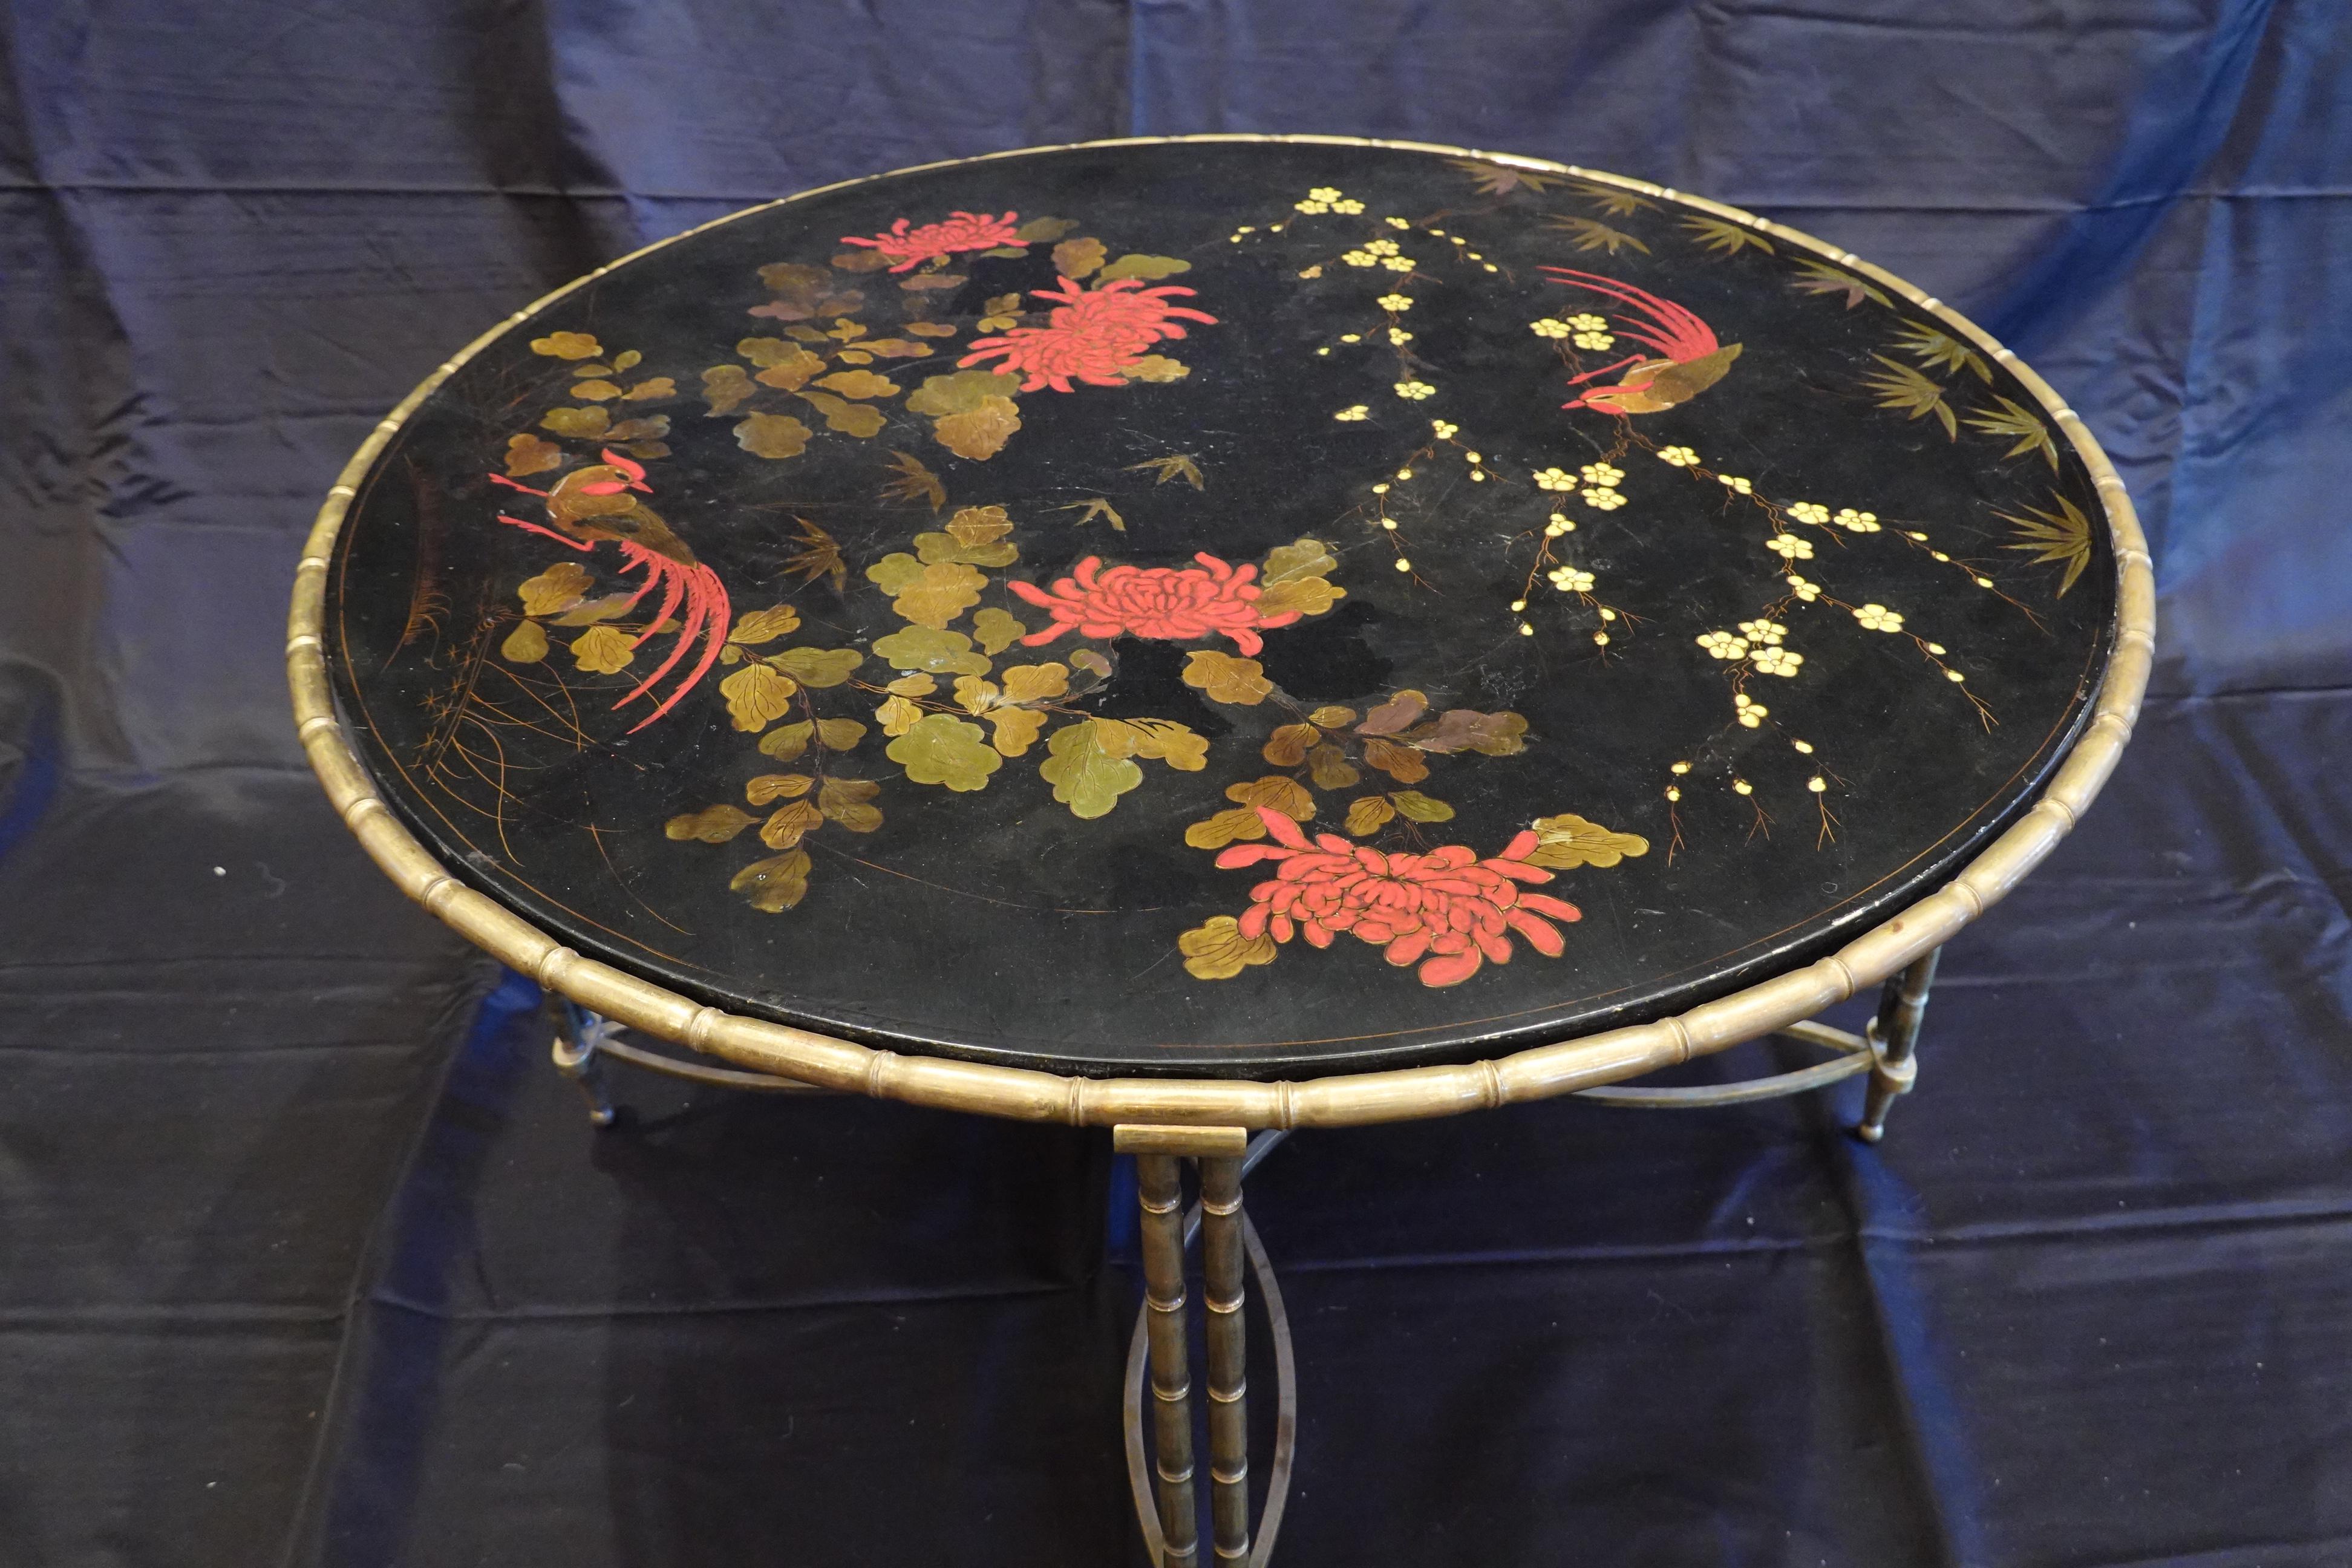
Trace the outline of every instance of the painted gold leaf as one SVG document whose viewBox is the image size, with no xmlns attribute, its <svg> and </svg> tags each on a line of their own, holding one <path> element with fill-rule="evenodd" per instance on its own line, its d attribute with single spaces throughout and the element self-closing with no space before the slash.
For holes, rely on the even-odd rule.
<svg viewBox="0 0 2352 1568">
<path fill-rule="evenodd" d="M 1346 590 L 1322 578 L 1298 578 L 1263 590 L 1255 603 L 1262 614 L 1271 616 L 1295 610 L 1304 616 L 1320 616 L 1346 595 Z"/>
<path fill-rule="evenodd" d="M 1371 795 L 1359 798 L 1351 803 L 1345 820 L 1346 831 L 1356 837 L 1367 837 L 1378 831 L 1397 815 L 1395 808 L 1384 795 Z"/>
<path fill-rule="evenodd" d="M 865 575 L 895 597 L 921 577 L 925 563 L 903 552 L 893 552 L 869 565 Z"/>
<path fill-rule="evenodd" d="M 866 733 L 867 726 L 852 719 L 835 717 L 818 720 L 816 723 L 816 737 L 820 744 L 829 751 L 852 751 Z"/>
<path fill-rule="evenodd" d="M 1003 700 L 1007 702 L 1023 704 L 1045 701 L 1067 695 L 1069 668 L 1057 661 L 1042 664 L 1009 666 L 1002 673 Z"/>
<path fill-rule="evenodd" d="M 1537 819 L 1533 826 L 1538 837 L 1538 847 L 1525 858 L 1528 864 L 1556 870 L 1589 865 L 1603 868 L 1615 866 L 1623 858 L 1643 857 L 1650 847 L 1647 839 L 1638 835 L 1616 832 L 1571 813 Z"/>
<path fill-rule="evenodd" d="M 1310 724 L 1291 722 L 1275 729 L 1262 748 L 1265 761 L 1277 766 L 1293 768 L 1303 763 L 1308 752 L 1321 739 L 1321 732 Z"/>
<path fill-rule="evenodd" d="M 999 653 L 1027 633 L 1028 629 L 1025 624 L 1002 608 L 989 607 L 976 612 L 971 622 L 973 637 L 984 652 L 992 656 Z"/>
<path fill-rule="evenodd" d="M 839 372 L 819 378 L 815 384 L 848 398 L 864 399 L 896 395 L 902 388 L 884 375 L 863 370 Z"/>
<path fill-rule="evenodd" d="M 884 486 L 881 496 L 885 500 L 927 500 L 934 513 L 943 506 L 947 498 L 944 488 L 937 475 L 918 458 L 905 451 L 893 451 L 890 466 L 898 475 Z"/>
<path fill-rule="evenodd" d="M 1191 269 L 1191 263 L 1175 258 L 1140 254 L 1127 254 L 1101 268 L 1097 286 L 1128 277 L 1150 280 L 1176 275 Z"/>
<path fill-rule="evenodd" d="M 819 689 L 842 685 L 863 662 L 863 656 L 853 649 L 825 649 L 798 647 L 771 657 L 767 662 L 803 685 Z"/>
<path fill-rule="evenodd" d="M 915 674 L 898 677 L 887 683 L 884 689 L 894 694 L 914 697 L 933 694 L 938 689 L 938 681 L 928 674 Z"/>
<path fill-rule="evenodd" d="M 993 397 L 1010 399 L 1020 384 L 1020 378 L 984 370 L 966 370 L 926 378 L 920 386 L 908 397 L 905 406 L 911 413 L 935 418 L 976 411 Z"/>
<path fill-rule="evenodd" d="M 1151 354 L 1143 356 L 1119 368 L 1118 374 L 1127 380 L 1158 384 L 1173 383 L 1191 374 L 1190 366 L 1169 356 Z"/>
<path fill-rule="evenodd" d="M 730 363 L 711 367 L 701 373 L 702 395 L 709 405 L 709 413 L 710 416 L 725 416 L 756 394 L 756 388 L 740 365 Z"/>
<path fill-rule="evenodd" d="M 1024 245 L 1061 239 L 1078 226 L 1076 220 L 1052 216 L 1039 216 L 1024 223 L 1015 230 L 1014 237 Z"/>
<path fill-rule="evenodd" d="M 1347 762 L 1345 752 L 1336 744 L 1327 742 L 1317 747 L 1307 754 L 1310 779 L 1316 787 L 1327 790 L 1339 790 L 1352 787 L 1361 781 L 1361 773 Z"/>
<path fill-rule="evenodd" d="M 1007 397 L 989 397 L 972 412 L 952 415 L 934 421 L 934 435 L 942 446 L 960 456 L 979 462 L 992 458 L 1022 426 L 1015 403 Z"/>
<path fill-rule="evenodd" d="M 605 438 L 616 442 L 632 442 L 665 437 L 670 432 L 670 419 L 666 414 L 622 420 L 612 425 L 605 433 Z"/>
<path fill-rule="evenodd" d="M 603 435 L 611 422 L 609 413 L 601 406 L 593 405 L 585 408 L 560 407 L 551 409 L 540 421 L 542 427 L 560 435 L 583 438 L 593 438 Z"/>
<path fill-rule="evenodd" d="M 757 270 L 762 283 L 772 293 L 784 294 L 822 289 L 830 281 L 823 269 L 803 263 L 781 262 L 764 265 Z"/>
<path fill-rule="evenodd" d="M 872 356 L 909 359 L 931 356 L 935 351 L 926 343 L 894 338 L 864 339 L 858 345 L 858 349 Z M 845 360 L 853 358 L 849 353 L 841 355 Z"/>
<path fill-rule="evenodd" d="M 563 452 L 561 447 L 526 432 L 509 437 L 504 465 L 508 476 L 519 478 L 551 470 L 562 466 Z"/>
<path fill-rule="evenodd" d="M 719 690 L 726 700 L 734 729 L 756 733 L 784 715 L 790 709 L 791 700 L 798 689 L 795 682 L 763 661 L 753 661 L 719 682 Z"/>
<path fill-rule="evenodd" d="M 1107 254 L 1106 247 L 1100 240 L 1089 237 L 1066 239 L 1055 245 L 1051 255 L 1058 273 L 1070 278 L 1084 278 L 1102 266 Z"/>
<path fill-rule="evenodd" d="M 895 738 L 905 733 L 923 716 L 925 710 L 907 697 L 893 694 L 875 710 L 875 717 L 887 736 Z"/>
<path fill-rule="evenodd" d="M 1472 710 L 1457 709 L 1445 710 L 1434 724 L 1422 726 L 1404 737 L 1423 752 L 1441 755 L 1472 750 L 1488 755 L 1511 755 L 1525 750 L 1526 719 L 1516 712 L 1486 713 Z"/>
<path fill-rule="evenodd" d="M 500 648 L 501 657 L 513 663 L 534 663 L 544 659 L 550 650 L 550 644 L 544 630 L 536 620 L 523 619 L 503 642 Z"/>
<path fill-rule="evenodd" d="M 585 569 L 574 562 L 558 562 L 520 584 L 517 590 L 526 616 L 541 616 L 559 613 L 580 604 L 593 580 Z"/>
<path fill-rule="evenodd" d="M 802 454 L 813 433 L 807 426 L 793 416 L 754 412 L 735 426 L 734 436 L 740 447 L 755 456 L 774 459 L 788 458 Z"/>
<path fill-rule="evenodd" d="M 822 825 L 824 816 L 815 805 L 806 800 L 793 800 L 776 810 L 760 828 L 759 837 L 771 847 L 781 850 L 789 849 L 796 846 L 807 832 Z"/>
<path fill-rule="evenodd" d="M 919 321 L 906 322 L 902 330 L 919 336 L 929 338 L 943 338 L 955 336 L 960 329 L 951 323 Z"/>
<path fill-rule="evenodd" d="M 872 780 L 828 779 L 819 791 L 816 805 L 824 816 L 851 832 L 872 833 L 883 824 L 883 813 L 869 802 L 879 793 L 880 785 Z"/>
<path fill-rule="evenodd" d="M 1138 718 L 1123 721 L 1097 720 L 1098 726 L 1120 722 L 1138 735 L 1135 754 L 1150 760 L 1160 760 L 1174 771 L 1199 772 L 1205 768 L 1208 740 L 1179 722 L 1153 718 Z"/>
<path fill-rule="evenodd" d="M 1142 776 L 1141 768 L 1131 759 L 1137 740 L 1131 729 L 1116 721 L 1089 719 L 1062 728 L 1047 739 L 1048 758 L 1040 767 L 1040 776 L 1054 785 L 1054 797 L 1082 819 L 1098 818 L 1115 808 L 1119 796 L 1139 785 Z"/>
<path fill-rule="evenodd" d="M 1012 531 L 1013 526 L 1005 508 L 992 505 L 959 508 L 946 526 L 946 531 L 961 545 L 977 547 L 998 542 Z"/>
<path fill-rule="evenodd" d="M 872 650 L 900 670 L 936 673 L 956 672 L 985 675 L 992 668 L 990 659 L 974 651 L 971 638 L 961 633 L 919 626 L 911 626 L 872 642 Z"/>
<path fill-rule="evenodd" d="M 730 841 L 755 820 L 754 816 L 730 804 L 719 804 L 693 813 L 672 817 L 665 825 L 665 837 L 675 841 L 695 840 L 714 845 Z"/>
<path fill-rule="evenodd" d="M 1326 705 L 1313 710 L 1308 715 L 1308 721 L 1327 730 L 1334 730 L 1345 727 L 1354 722 L 1359 715 L 1353 709 L 1337 705 Z"/>
<path fill-rule="evenodd" d="M 1365 742 L 1364 757 L 1369 764 L 1385 773 L 1401 784 L 1417 783 L 1428 776 L 1428 770 L 1418 751 L 1409 746 L 1381 739 L 1371 739 Z"/>
<path fill-rule="evenodd" d="M 1272 693 L 1274 684 L 1265 676 L 1260 662 L 1210 649 L 1190 651 L 1182 675 L 1183 683 L 1201 690 L 1213 701 L 1242 706 L 1257 705 Z"/>
<path fill-rule="evenodd" d="M 727 639 L 730 643 L 746 646 L 759 646 L 791 633 L 799 628 L 801 618 L 796 609 L 788 604 L 747 613 L 736 621 Z"/>
<path fill-rule="evenodd" d="M 889 258 L 875 248 L 859 248 L 838 253 L 831 258 L 831 266 L 841 270 L 855 273 L 861 273 L 877 270 L 889 265 Z"/>
<path fill-rule="evenodd" d="M 1094 497 L 1070 505 L 1055 508 L 1055 510 L 1077 510 L 1082 514 L 1074 521 L 1074 526 L 1085 526 L 1098 517 L 1107 520 L 1114 531 L 1122 532 L 1126 531 L 1125 519 L 1107 497 Z"/>
<path fill-rule="evenodd" d="M 919 559 L 926 563 L 958 563 L 979 566 L 1001 567 L 1013 563 L 1019 557 L 1018 548 L 1009 541 L 965 544 L 953 531 L 929 531 L 917 534 L 914 539 Z"/>
<path fill-rule="evenodd" d="M 1220 980 L 1234 977 L 1247 967 L 1270 963 L 1277 953 L 1275 938 L 1264 931 L 1253 938 L 1242 934 L 1234 916 L 1218 915 L 1178 936 L 1178 945 L 1188 972 L 1200 980 Z"/>
<path fill-rule="evenodd" d="M 639 401 L 668 397 L 676 395 L 676 384 L 673 378 L 665 376 L 646 379 L 629 387 L 625 395 L 626 401 Z"/>
<path fill-rule="evenodd" d="M 791 356 L 763 368 L 752 378 L 761 384 L 787 391 L 799 391 L 824 365 L 825 361 L 821 357 L 793 344 L 790 345 Z"/>
<path fill-rule="evenodd" d="M 780 761 L 790 762 L 804 753 L 814 734 L 814 725 L 812 721 L 801 721 L 791 724 L 779 726 L 763 735 L 757 747 L 761 752 Z"/>
<path fill-rule="evenodd" d="M 808 891 L 807 877 L 812 862 L 806 851 L 796 847 L 781 855 L 758 861 L 742 868 L 730 880 L 730 889 L 743 896 L 752 907 L 770 913 L 796 907 Z"/>
<path fill-rule="evenodd" d="M 1428 699 L 1419 690 L 1408 689 L 1394 693 L 1389 700 L 1374 708 L 1357 727 L 1356 733 L 1370 736 L 1385 736 L 1402 731 L 1418 721 L 1428 710 Z"/>
<path fill-rule="evenodd" d="M 531 340 L 530 346 L 534 353 L 571 361 L 585 360 L 599 356 L 603 352 L 597 339 L 593 335 L 570 331 L 559 331 Z"/>
<path fill-rule="evenodd" d="M 906 769 L 908 777 L 914 783 L 943 786 L 957 793 L 983 789 L 1003 758 L 988 742 L 987 733 L 982 727 L 942 712 L 930 712 L 904 733 L 891 741 L 885 753 Z"/>
<path fill-rule="evenodd" d="M 583 402 L 604 402 L 623 397 L 623 388 L 609 380 L 593 379 L 576 384 L 570 389 L 570 396 Z"/>
<path fill-rule="evenodd" d="M 635 656 L 631 639 L 625 633 L 608 626 L 595 626 L 586 630 L 570 645 L 576 663 L 582 670 L 607 674 L 615 673 L 628 667 Z"/>
<path fill-rule="evenodd" d="M 830 394 L 804 390 L 798 395 L 823 416 L 828 427 L 862 439 L 877 435 L 886 424 L 886 416 L 877 409 L 866 405 L 851 403 Z"/>
<path fill-rule="evenodd" d="M 1271 585 L 1307 577 L 1322 577 L 1336 570 L 1339 563 L 1327 543 L 1310 537 L 1301 537 L 1289 545 L 1277 547 L 1268 552 L 1262 563 L 1261 583 Z"/>
<path fill-rule="evenodd" d="M 1155 485 L 1164 485 L 1179 479 L 1188 482 L 1197 490 L 1204 489 L 1205 484 L 1202 471 L 1192 457 L 1182 454 L 1172 454 L 1127 466 L 1127 471 L 1152 471 L 1156 475 Z"/>
<path fill-rule="evenodd" d="M 1455 815 L 1454 810 L 1449 804 L 1416 791 L 1405 790 L 1392 793 L 1388 798 L 1400 815 L 1415 822 L 1434 823 L 1451 820 Z"/>
<path fill-rule="evenodd" d="M 972 567 L 950 561 L 923 566 L 919 574 L 903 587 L 893 601 L 893 610 L 904 619 L 924 626 L 943 629 L 966 609 L 978 603 L 987 577 Z"/>
<path fill-rule="evenodd" d="M 757 775 L 746 783 L 746 795 L 751 804 L 757 805 L 770 805 L 779 800 L 797 798 L 806 794 L 814 785 L 814 781 L 810 775 L 795 773 Z"/>
<path fill-rule="evenodd" d="M 1236 841 L 1255 841 L 1265 837 L 1267 832 L 1264 821 L 1253 807 L 1238 806 L 1222 810 L 1208 817 L 1190 824 L 1185 832 L 1185 842 L 1190 847 L 1202 849 L 1218 849 Z"/>
<path fill-rule="evenodd" d="M 999 752 L 1009 757 L 1022 756 L 1034 743 L 1046 721 L 1046 714 L 1037 710 L 1014 707 L 999 707 L 984 715 L 992 728 L 992 744 Z"/>
<path fill-rule="evenodd" d="M 1310 820 L 1316 816 L 1317 808 L 1312 795 L 1294 779 L 1276 774 L 1229 786 L 1225 792 L 1226 797 L 1248 807 L 1270 806 L 1299 821 Z"/>
</svg>

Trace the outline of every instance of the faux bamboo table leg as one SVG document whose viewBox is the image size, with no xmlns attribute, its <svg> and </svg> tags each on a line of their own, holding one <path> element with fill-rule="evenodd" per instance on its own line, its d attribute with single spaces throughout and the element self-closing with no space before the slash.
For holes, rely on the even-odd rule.
<svg viewBox="0 0 2352 1568">
<path fill-rule="evenodd" d="M 1867 1029 L 1874 1059 L 1863 1117 L 1855 1131 L 1864 1141 L 1876 1144 L 1883 1137 L 1886 1117 L 1895 1098 L 1912 1089 L 1917 1076 L 1916 1047 L 1941 949 L 1934 949 L 1889 979 L 1883 988 L 1878 1011 Z"/>
<path fill-rule="evenodd" d="M 1150 1390 L 1153 1401 L 1160 1525 L 1164 1543 L 1161 1568 L 1192 1568 L 1197 1562 L 1197 1517 L 1194 1487 L 1187 1335 L 1181 1164 L 1175 1154 L 1147 1153 L 1138 1155 L 1142 1248 L 1150 1328 Z"/>
<path fill-rule="evenodd" d="M 1213 1551 L 1220 1566 L 1246 1561 L 1250 1551 L 1244 1318 L 1245 1294 L 1240 1158 L 1203 1158 L 1201 1168 L 1208 1373 L 1207 1389 Z"/>
</svg>

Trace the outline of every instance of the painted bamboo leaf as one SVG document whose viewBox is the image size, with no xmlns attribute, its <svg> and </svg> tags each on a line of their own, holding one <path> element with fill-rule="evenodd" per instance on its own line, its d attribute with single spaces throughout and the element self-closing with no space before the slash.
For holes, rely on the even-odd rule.
<svg viewBox="0 0 2352 1568">
<path fill-rule="evenodd" d="M 1681 226 L 1710 252 L 1726 257 L 1736 255 L 1745 248 L 1758 249 L 1767 255 L 1776 254 L 1774 247 L 1765 237 L 1741 224 L 1714 217 L 1695 216 L 1683 220 Z"/>
<path fill-rule="evenodd" d="M 1916 420 L 1931 413 L 1937 416 L 1950 438 L 1957 439 L 1958 420 L 1950 405 L 1945 401 L 1941 384 L 1914 368 L 1875 353 L 1872 357 L 1886 370 L 1864 376 L 1864 384 L 1878 395 L 1877 406 L 1903 412 L 1908 419 Z"/>
<path fill-rule="evenodd" d="M 2012 542 L 2003 548 L 2028 552 L 2032 564 L 2063 563 L 2064 570 L 2057 594 L 2062 597 L 2076 582 L 2089 563 L 2092 548 L 2090 519 L 2070 499 L 2054 495 L 2055 510 L 2026 508 L 2022 516 L 2008 513 L 1996 513 L 2012 526 Z"/>
<path fill-rule="evenodd" d="M 2011 440 L 2015 443 L 2003 454 L 2003 461 L 2037 450 L 2054 473 L 2058 465 L 2057 453 L 2046 422 L 2038 415 L 2007 397 L 1995 395 L 1997 408 L 1980 409 L 1968 416 L 1966 422 L 1971 429 Z"/>
</svg>

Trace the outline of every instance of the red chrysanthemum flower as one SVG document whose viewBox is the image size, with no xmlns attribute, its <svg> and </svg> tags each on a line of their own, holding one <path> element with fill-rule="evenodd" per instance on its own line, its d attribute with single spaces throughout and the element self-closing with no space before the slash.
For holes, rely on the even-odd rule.
<svg viewBox="0 0 2352 1568">
<path fill-rule="evenodd" d="M 907 271 L 929 259 L 944 260 L 954 252 L 984 250 L 1022 244 L 1016 235 L 1017 212 L 1007 212 L 1001 217 L 957 210 L 945 220 L 910 228 L 909 220 L 901 216 L 887 231 L 870 237 L 843 237 L 843 244 L 877 249 L 895 263 L 889 269 L 893 273 Z"/>
<path fill-rule="evenodd" d="M 1040 646 L 1075 629 L 1088 637 L 1111 638 L 1123 634 L 1162 640 L 1192 640 L 1222 633 L 1245 654 L 1255 655 L 1264 647 L 1257 630 L 1291 625 L 1301 617 L 1297 609 L 1265 616 L 1255 605 L 1262 590 L 1253 580 L 1258 569 L 1255 563 L 1235 567 L 1206 552 L 1196 554 L 1197 568 L 1148 568 L 1122 564 L 1103 571 L 1100 557 L 1088 556 L 1078 563 L 1072 575 L 1055 580 L 1050 594 L 1025 581 L 1008 581 L 1010 590 L 1052 614 L 1054 625 L 1020 639 L 1024 646 Z"/>
<path fill-rule="evenodd" d="M 998 358 L 997 374 L 1022 374 L 1024 393 L 1048 386 L 1062 392 L 1073 391 L 1072 377 L 1094 385 L 1124 385 L 1121 372 L 1139 360 L 1148 347 L 1160 340 L 1188 335 L 1176 318 L 1213 325 L 1218 319 L 1195 310 L 1169 304 L 1171 297 L 1193 295 L 1194 289 L 1173 286 L 1145 288 L 1141 279 L 1121 278 L 1087 291 L 1073 279 L 1063 279 L 1058 290 L 1034 290 L 1036 299 L 1058 301 L 1044 327 L 1015 327 L 1001 336 L 977 339 L 958 364 L 966 367 L 989 358 Z"/>
<path fill-rule="evenodd" d="M 1284 943 L 1297 934 L 1324 949 L 1342 931 L 1382 948 L 1390 964 L 1420 964 L 1419 976 L 1427 986 L 1445 986 L 1466 981 L 1486 961 L 1509 962 L 1511 931 L 1550 957 L 1563 952 L 1563 939 L 1549 921 L 1576 921 L 1581 911 L 1561 900 L 1522 890 L 1517 884 L 1548 882 L 1553 873 L 1524 862 L 1539 843 L 1536 832 L 1522 831 L 1499 856 L 1483 858 L 1464 846 L 1446 846 L 1426 855 L 1381 852 L 1327 833 L 1309 842 L 1295 821 L 1280 811 L 1261 805 L 1257 811 L 1276 843 L 1232 846 L 1216 858 L 1219 868 L 1235 868 L 1271 859 L 1281 863 L 1276 877 L 1253 888 L 1251 907 L 1237 920 L 1239 935 L 1255 940 L 1268 932 Z"/>
</svg>

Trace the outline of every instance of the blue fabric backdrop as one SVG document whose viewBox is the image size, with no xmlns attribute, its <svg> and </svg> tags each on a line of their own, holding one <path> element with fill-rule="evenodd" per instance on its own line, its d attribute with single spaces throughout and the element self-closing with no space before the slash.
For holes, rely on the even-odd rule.
<svg viewBox="0 0 2352 1568">
<path fill-rule="evenodd" d="M 1252 1201 L 1291 1277 L 1308 1405 L 1286 1562 L 2314 1566 L 2352 1562 L 2352 29 L 2329 0 L 1709 0 L 1697 4 L 1213 0 L 310 5 L 34 3 L 0 28 L 0 1562 L 47 1564 L 1118 1562 L 1132 1552 L 1112 1415 L 1130 1279 L 1104 1262 L 1101 1140 L 841 1102 L 791 1106 L 645 1089 L 635 1131 L 593 1140 L 541 1063 L 524 994 L 395 896 L 347 841 L 299 763 L 278 662 L 293 558 L 320 494 L 381 412 L 479 326 L 615 254 L 755 200 L 890 166 L 1045 141 L 1200 131 L 1309 131 L 1422 139 L 1569 159 L 1719 197 L 1837 241 L 1944 296 L 2016 347 L 2080 409 L 2134 489 L 2156 552 L 2163 626 L 2156 691 L 2110 795 L 2055 860 L 1948 955 L 1925 1075 L 1883 1154 L 1842 1141 L 1835 1104 L 1775 1106 L 1669 1123 L 1575 1105 L 1299 1141 L 1267 1165 Z"/>
</svg>

